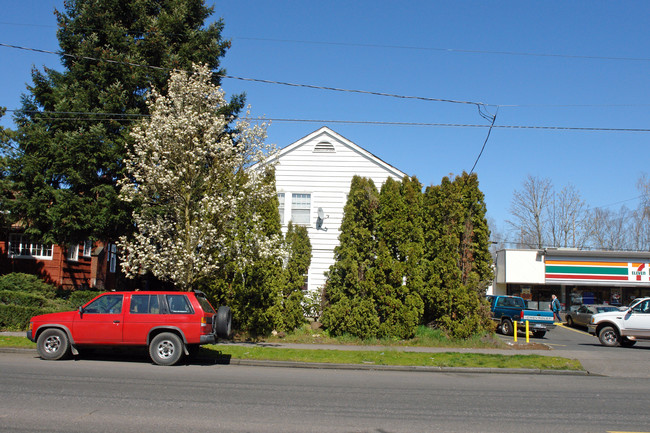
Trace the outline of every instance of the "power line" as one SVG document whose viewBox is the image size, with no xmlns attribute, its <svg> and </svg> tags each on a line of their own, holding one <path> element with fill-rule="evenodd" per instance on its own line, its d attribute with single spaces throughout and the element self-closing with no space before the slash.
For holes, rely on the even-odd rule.
<svg viewBox="0 0 650 433">
<path fill-rule="evenodd" d="M 228 75 L 222 75 L 223 78 L 262 83 L 314 89 L 364 94 L 404 99 L 413 99 L 431 102 L 442 102 L 460 104 L 474 105 L 478 107 L 495 107 L 524 108 L 547 107 L 571 108 L 584 107 L 648 107 L 650 104 L 493 104 L 476 101 L 469 101 L 440 98 L 433 98 L 427 97 L 402 95 L 383 92 L 370 91 L 304 84 L 270 80 L 251 78 Z M 149 68 L 166 72 L 179 71 L 181 70 L 109 59 L 104 59 L 86 56 L 79 56 L 66 53 L 0 43 L 0 47 L 4 47 L 36 52 L 63 56 L 77 59 L 97 61 L 115 64 L 120 64 L 137 67 Z"/>
<path fill-rule="evenodd" d="M 365 44 L 361 43 L 343 42 L 318 41 L 283 39 L 246 37 L 235 37 L 233 39 L 276 42 L 309 44 L 318 45 L 344 46 L 368 48 L 382 48 L 439 52 L 454 53 L 479 54 L 536 57 L 564 58 L 573 59 L 601 60 L 620 61 L 650 61 L 650 58 L 640 57 L 598 56 L 588 55 L 575 55 L 551 53 L 518 52 L 514 51 L 482 50 L 477 50 L 435 47 L 410 46 L 406 45 Z"/>
<path fill-rule="evenodd" d="M 268 38 L 238 36 L 231 36 L 230 39 L 239 40 L 259 41 L 316 45 L 369 48 L 426 51 L 450 53 L 515 56 L 532 57 L 562 58 L 571 59 L 599 60 L 618 61 L 650 61 L 650 58 L 640 57 L 606 56 L 561 54 L 555 53 L 542 53 L 522 51 L 480 50 L 465 49 L 444 47 L 433 47 L 405 45 L 360 43 L 350 42 L 319 41 L 311 40 Z M 0 22 L 0 25 L 9 25 L 27 27 L 56 28 L 59 26 L 51 25 L 24 23 Z M 152 33 L 172 36 L 176 36 L 179 34 L 169 32 L 149 31 L 137 31 L 129 30 L 124 34 L 135 35 L 143 35 Z M 80 28 L 84 30 L 94 31 L 99 30 L 92 28 Z"/>
<path fill-rule="evenodd" d="M 498 107 L 497 109 L 497 113 L 495 113 L 491 120 L 491 124 L 487 135 L 480 152 L 473 165 L 472 168 L 469 173 L 471 175 L 473 172 L 478 162 L 482 155 L 487 143 L 495 123 L 498 112 Z M 482 116 L 487 119 L 488 115 L 480 112 L 480 108 L 479 106 L 479 111 Z"/>
<path fill-rule="evenodd" d="M 646 133 L 650 132 L 650 128 L 621 128 L 587 127 L 549 126 L 514 125 L 499 125 L 493 124 L 489 125 L 477 124 L 445 123 L 419 122 L 377 121 L 352 120 L 332 119 L 309 119 L 287 118 L 258 118 L 250 121 L 266 121 L 294 123 L 349 124 L 419 127 L 475 128 L 484 128 L 554 130 L 563 131 L 621 132 L 633 133 Z M 77 117 L 39 116 L 38 119 L 45 120 L 87 120 L 92 121 L 101 120 L 130 121 L 129 117 L 133 117 L 146 118 L 151 116 L 144 114 L 132 114 L 99 112 L 41 111 L 20 110 L 8 109 L 7 112 L 20 112 L 34 114 L 47 114 L 52 115 L 61 114 L 93 116 L 120 116 L 118 117 L 110 117 L 99 119 L 95 117 L 79 118 Z"/>
<path fill-rule="evenodd" d="M 323 123 L 367 124 L 372 125 L 420 126 L 425 127 L 448 127 L 471 128 L 490 128 L 513 129 L 527 129 L 550 130 L 585 131 L 616 132 L 650 132 L 649 128 L 613 128 L 591 127 L 576 127 L 554 126 L 537 126 L 515 125 L 492 125 L 470 124 L 446 123 L 408 122 L 378 121 L 357 121 L 349 120 L 317 119 L 274 118 L 264 118 L 263 121 L 290 122 Z"/>
<path fill-rule="evenodd" d="M 227 75 L 222 75 L 223 78 L 234 79 L 238 80 L 296 87 L 343 92 L 356 93 L 387 97 L 406 99 L 413 99 L 431 102 L 441 102 L 459 104 L 465 104 L 479 106 L 486 106 L 491 105 L 481 102 L 457 100 L 450 99 L 403 95 L 372 91 L 353 89 L 348 89 L 324 86 L 312 85 L 260 79 Z M 170 72 L 183 70 L 166 68 L 149 65 L 123 61 L 85 56 L 80 56 L 66 53 L 0 43 L 0 46 L 10 48 L 63 56 L 71 58 L 104 62 L 115 64 L 121 64 L 136 67 L 148 68 Z"/>
</svg>

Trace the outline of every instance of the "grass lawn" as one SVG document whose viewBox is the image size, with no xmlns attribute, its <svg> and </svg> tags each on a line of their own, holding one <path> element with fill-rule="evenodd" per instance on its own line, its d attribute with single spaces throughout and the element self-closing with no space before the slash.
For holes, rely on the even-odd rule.
<svg viewBox="0 0 650 433">
<path fill-rule="evenodd" d="M 579 361 L 565 358 L 537 355 L 508 355 L 473 353 L 443 352 L 431 353 L 400 351 L 401 350 L 365 351 L 273 348 L 253 346 L 215 345 L 207 345 L 203 350 L 217 351 L 219 355 L 240 359 L 327 363 L 410 366 L 449 367 L 482 368 L 516 368 L 554 370 L 583 370 L 582 366 Z"/>
<path fill-rule="evenodd" d="M 484 368 L 517 368 L 551 370 L 583 370 L 579 361 L 558 357 L 535 355 L 499 355 L 493 354 L 448 352 L 430 353 L 412 352 L 388 349 L 383 351 L 300 349 L 277 348 L 261 347 L 253 345 L 208 345 L 201 348 L 202 353 L 207 356 L 217 356 L 238 359 L 350 364 L 413 366 L 448 367 Z M 35 349 L 35 345 L 25 337 L 5 336 L 0 336 L 0 347 L 28 348 Z"/>
</svg>

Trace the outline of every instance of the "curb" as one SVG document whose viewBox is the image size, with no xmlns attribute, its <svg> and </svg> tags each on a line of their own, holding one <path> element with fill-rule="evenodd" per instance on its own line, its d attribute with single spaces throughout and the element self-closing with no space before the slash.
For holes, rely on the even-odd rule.
<svg viewBox="0 0 650 433">
<path fill-rule="evenodd" d="M 542 375 L 577 376 L 600 376 L 587 371 L 569 370 L 553 370 L 531 369 L 503 368 L 446 367 L 418 366 L 380 365 L 356 364 L 318 363 L 285 361 L 250 360 L 246 359 L 229 359 L 223 362 L 211 357 L 199 356 L 199 361 L 214 361 L 214 365 L 225 365 L 288 368 L 319 369 L 338 370 L 377 371 L 406 372 L 437 373 L 499 374 Z M 0 353 L 36 353 L 36 349 L 0 347 Z"/>
<path fill-rule="evenodd" d="M 528 375 L 532 374 L 545 375 L 580 376 L 598 376 L 587 371 L 569 370 L 553 370 L 531 369 L 503 368 L 450 367 L 414 366 L 378 365 L 350 364 L 319 363 L 280 361 L 249 360 L 241 359 L 232 359 L 226 365 L 254 366 L 292 368 L 321 369 L 356 370 L 375 371 L 417 372 L 436 373 L 462 373 L 485 374 L 517 374 Z"/>
</svg>

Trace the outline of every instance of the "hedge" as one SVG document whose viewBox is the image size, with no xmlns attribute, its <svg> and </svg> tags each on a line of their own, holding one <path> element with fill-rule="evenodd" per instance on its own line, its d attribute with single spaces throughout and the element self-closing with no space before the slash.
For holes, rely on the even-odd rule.
<svg viewBox="0 0 650 433">
<path fill-rule="evenodd" d="M 0 276 L 0 290 L 8 290 L 22 292 L 40 293 L 47 297 L 52 298 L 55 296 L 56 288 L 52 285 L 45 282 L 34 275 L 21 273 L 12 273 Z"/>
<path fill-rule="evenodd" d="M 53 286 L 44 282 L 34 275 L 17 273 L 0 276 L 0 330 L 21 331 L 27 329 L 32 316 L 56 312 L 75 310 L 81 305 L 97 296 L 100 292 L 87 290 L 83 291 L 68 291 L 58 290 Z"/>
<path fill-rule="evenodd" d="M 56 309 L 47 309 L 35 307 L 31 307 L 16 305 L 8 305 L 0 304 L 0 329 L 11 331 L 23 331 L 27 329 L 31 318 L 36 315 L 56 312 Z"/>
</svg>

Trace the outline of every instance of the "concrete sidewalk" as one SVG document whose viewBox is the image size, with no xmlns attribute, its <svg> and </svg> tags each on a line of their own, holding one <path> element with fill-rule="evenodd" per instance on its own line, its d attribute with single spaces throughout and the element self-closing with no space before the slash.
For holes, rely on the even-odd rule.
<svg viewBox="0 0 650 433">
<path fill-rule="evenodd" d="M 518 369 L 419 367 L 364 365 L 305 363 L 274 361 L 239 360 L 235 359 L 230 360 L 230 364 L 237 365 L 280 366 L 284 367 L 356 369 L 404 371 L 458 372 L 475 373 L 528 374 L 588 375 L 622 377 L 650 378 L 650 369 L 648 369 L 648 362 L 650 355 L 650 347 L 620 348 L 602 348 L 602 350 L 570 350 L 554 349 L 542 344 L 526 345 L 520 344 L 509 349 L 497 349 L 426 347 L 380 346 L 274 343 L 219 343 L 244 346 L 320 350 L 388 351 L 396 351 L 430 353 L 454 352 L 461 353 L 478 353 L 508 355 L 526 355 L 531 354 L 545 356 L 555 356 L 579 360 L 586 371 L 576 372 L 549 370 Z M 25 337 L 25 332 L 0 332 L 0 335 L 5 335 Z M 534 347 L 529 349 L 525 347 Z"/>
</svg>

